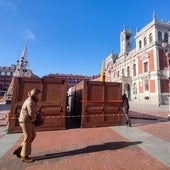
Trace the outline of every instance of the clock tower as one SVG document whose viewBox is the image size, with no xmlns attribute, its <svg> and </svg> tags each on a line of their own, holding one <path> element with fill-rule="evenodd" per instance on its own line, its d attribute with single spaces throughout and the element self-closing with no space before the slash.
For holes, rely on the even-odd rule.
<svg viewBox="0 0 170 170">
<path fill-rule="evenodd" d="M 127 53 L 132 50 L 132 34 L 131 30 L 129 31 L 126 30 L 126 28 L 124 28 L 120 35 L 120 52 L 124 54 L 125 53 Z"/>
</svg>

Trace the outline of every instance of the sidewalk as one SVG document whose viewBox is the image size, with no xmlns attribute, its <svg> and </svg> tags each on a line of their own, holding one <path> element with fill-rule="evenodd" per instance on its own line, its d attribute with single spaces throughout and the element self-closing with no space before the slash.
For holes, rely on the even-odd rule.
<svg viewBox="0 0 170 170">
<path fill-rule="evenodd" d="M 1 170 L 11 170 L 15 169 L 24 170 L 72 170 L 118 170 L 122 169 L 131 170 L 166 170 L 170 169 L 170 161 L 169 157 L 170 153 L 170 132 L 161 131 L 161 134 L 155 131 L 155 129 L 163 128 L 160 130 L 170 129 L 170 122 L 162 122 L 162 123 L 143 125 L 144 126 L 134 127 L 130 128 L 130 127 L 119 126 L 98 128 L 75 129 L 54 131 L 38 132 L 37 137 L 33 145 L 32 152 L 32 156 L 35 162 L 28 164 L 24 163 L 19 159 L 12 155 L 13 150 L 21 143 L 23 137 L 19 137 L 17 141 L 0 160 Z"/>
<path fill-rule="evenodd" d="M 146 104 L 142 104 L 130 102 L 130 117 L 135 118 L 151 119 L 156 120 L 162 121 L 166 121 L 170 120 L 170 106 L 168 105 L 159 105 L 161 106 L 156 105 Z"/>
<path fill-rule="evenodd" d="M 161 106 L 149 104 L 142 104 L 133 102 L 129 102 L 130 106 L 131 109 L 135 110 L 136 109 L 140 109 L 148 111 L 151 111 L 160 112 L 160 111 L 164 112 L 168 111 L 166 112 L 170 112 L 170 105 L 159 105 Z"/>
<path fill-rule="evenodd" d="M 22 170 L 73 170 L 118 170 L 122 169 L 127 170 L 166 170 L 170 169 L 170 122 L 160 122 L 159 120 L 139 119 L 132 119 L 133 127 L 119 126 L 96 128 L 73 129 L 53 131 L 49 131 L 37 132 L 37 137 L 34 142 L 32 148 L 32 156 L 35 162 L 28 164 L 24 163 L 19 159 L 12 155 L 13 150 L 22 142 L 22 134 L 6 134 L 6 127 L 1 125 L 0 144 L 1 148 L 0 151 L 1 155 L 0 162 L 0 170 L 11 170 L 15 169 Z"/>
</svg>

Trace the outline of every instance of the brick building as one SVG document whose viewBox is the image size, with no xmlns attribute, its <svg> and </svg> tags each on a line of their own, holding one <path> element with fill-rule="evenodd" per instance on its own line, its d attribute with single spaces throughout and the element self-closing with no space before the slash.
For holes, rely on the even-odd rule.
<svg viewBox="0 0 170 170">
<path fill-rule="evenodd" d="M 121 31 L 120 38 L 120 53 L 118 54 L 113 53 L 106 57 L 105 62 L 105 81 L 117 82 L 121 82 L 123 87 L 123 92 L 121 93 L 126 93 L 131 101 L 139 103 L 152 104 L 170 104 L 170 23 L 167 23 L 157 20 L 155 14 L 153 14 L 153 18 L 151 22 L 142 28 L 140 31 L 136 30 L 135 40 L 136 48 L 132 48 L 132 31 L 125 28 Z M 165 49 L 162 45 L 163 42 L 166 42 L 167 48 Z"/>
<path fill-rule="evenodd" d="M 2 94 L 7 90 L 12 79 L 13 75 L 14 72 L 16 67 L 15 65 L 11 65 L 10 67 L 4 66 L 5 67 L 0 67 L 0 90 Z"/>
<path fill-rule="evenodd" d="M 58 74 L 50 74 L 42 77 L 58 78 L 60 78 L 66 80 L 68 83 L 68 88 L 72 87 L 80 82 L 84 80 L 95 80 L 99 78 L 99 75 L 89 76 L 80 75 L 68 74 L 60 74 L 56 73 Z"/>
</svg>

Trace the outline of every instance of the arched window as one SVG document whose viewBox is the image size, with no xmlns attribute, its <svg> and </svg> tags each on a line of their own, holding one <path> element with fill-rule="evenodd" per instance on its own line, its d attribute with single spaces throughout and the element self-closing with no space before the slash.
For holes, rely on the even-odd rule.
<svg viewBox="0 0 170 170">
<path fill-rule="evenodd" d="M 124 69 L 122 69 L 122 78 L 124 75 Z"/>
<path fill-rule="evenodd" d="M 167 42 L 168 42 L 168 34 L 166 33 L 164 33 L 164 41 Z"/>
<path fill-rule="evenodd" d="M 144 46 L 148 45 L 147 44 L 147 40 L 145 36 L 144 41 Z"/>
<path fill-rule="evenodd" d="M 142 48 L 142 43 L 140 39 L 139 44 L 139 48 Z"/>
<path fill-rule="evenodd" d="M 153 37 L 151 32 L 149 35 L 149 43 L 152 43 L 153 41 Z"/>
<path fill-rule="evenodd" d="M 128 65 L 127 70 L 127 76 L 130 77 L 130 69 Z"/>
<path fill-rule="evenodd" d="M 162 34 L 159 30 L 158 35 L 158 41 L 162 41 Z"/>
<path fill-rule="evenodd" d="M 136 76 L 136 64 L 133 64 L 133 76 Z"/>
</svg>

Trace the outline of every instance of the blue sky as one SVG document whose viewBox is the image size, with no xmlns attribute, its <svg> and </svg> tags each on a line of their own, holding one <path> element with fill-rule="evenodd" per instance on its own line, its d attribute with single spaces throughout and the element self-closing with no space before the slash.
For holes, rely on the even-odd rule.
<svg viewBox="0 0 170 170">
<path fill-rule="evenodd" d="M 0 0 L 0 66 L 9 66 L 12 64 L 16 64 L 16 62 L 20 57 L 26 41 L 28 45 L 28 60 L 30 64 L 30 68 L 36 75 L 43 76 L 52 73 L 56 73 L 90 75 L 88 76 L 99 74 L 101 67 L 101 63 L 104 58 L 112 52 L 119 53 L 120 45 L 119 36 L 120 38 L 120 31 L 126 26 L 127 30 L 131 28 L 135 37 L 136 27 L 140 30 L 142 27 L 151 22 L 153 11 L 156 12 L 157 19 L 166 21 L 166 22 L 170 21 L 170 14 L 169 10 L 170 4 L 170 0 L 143 0 L 139 1 L 135 0 Z"/>
</svg>

